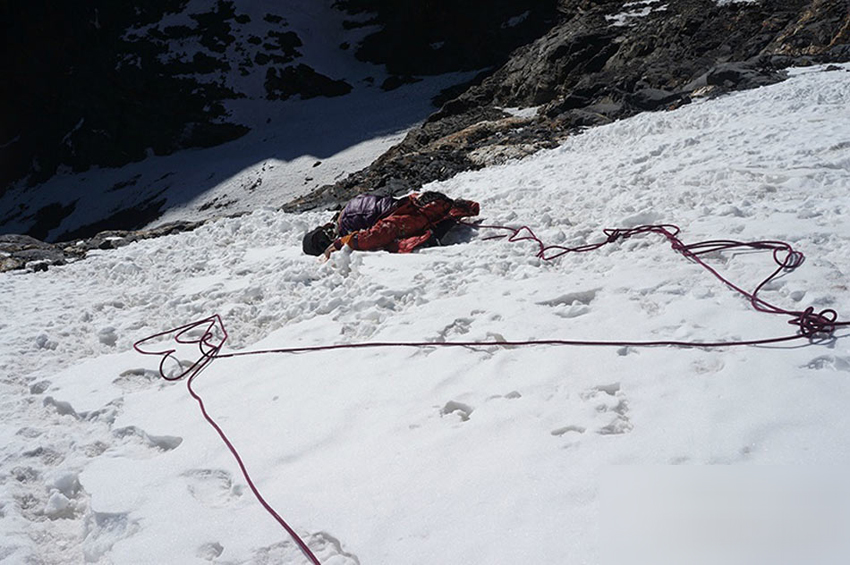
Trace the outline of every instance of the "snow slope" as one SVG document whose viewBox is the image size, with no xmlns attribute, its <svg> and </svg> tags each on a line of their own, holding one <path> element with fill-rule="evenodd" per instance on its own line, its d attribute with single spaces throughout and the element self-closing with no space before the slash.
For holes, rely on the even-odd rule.
<svg viewBox="0 0 850 565">
<path fill-rule="evenodd" d="M 708 350 L 664 348 L 554 348 L 374 349 L 220 359 L 197 379 L 196 388 L 239 450 L 260 490 L 327 564 L 453 564 L 596 563 L 623 550 L 636 562 L 713 562 L 736 563 L 748 551 L 770 562 L 845 563 L 846 494 L 825 470 L 850 464 L 850 342 L 844 329 L 833 340 L 814 344 Z M 131 351 L 134 340 L 219 312 L 231 335 L 226 351 L 362 341 L 528 339 L 748 339 L 788 334 L 787 318 L 755 313 L 746 302 L 651 235 L 547 263 L 534 258 L 531 244 L 484 240 L 487 234 L 459 233 L 454 244 L 406 256 L 342 252 L 324 265 L 300 253 L 300 235 L 325 215 L 260 211 L 211 223 L 193 232 L 140 242 L 44 273 L 0 274 L 0 416 L 0 559 L 5 563 L 138 563 L 299 564 L 308 562 L 251 495 L 237 467 L 184 388 L 156 378 L 156 362 Z M 600 229 L 668 221 L 681 225 L 685 242 L 717 238 L 786 240 L 808 256 L 805 265 L 766 288 L 763 298 L 790 309 L 831 308 L 849 316 L 850 210 L 850 65 L 839 71 L 801 70 L 784 83 L 590 129 L 552 151 L 427 187 L 479 201 L 487 222 L 532 226 L 549 243 L 576 244 L 601 239 Z M 748 289 L 774 269 L 769 255 L 738 252 L 711 257 L 712 264 Z M 701 493 L 709 509 L 678 520 L 660 510 Z M 671 475 L 686 498 L 664 491 Z M 773 466 L 801 469 L 802 476 L 777 474 Z M 758 485 L 756 505 L 742 485 Z M 699 469 L 718 469 L 721 477 L 703 477 Z"/>
</svg>

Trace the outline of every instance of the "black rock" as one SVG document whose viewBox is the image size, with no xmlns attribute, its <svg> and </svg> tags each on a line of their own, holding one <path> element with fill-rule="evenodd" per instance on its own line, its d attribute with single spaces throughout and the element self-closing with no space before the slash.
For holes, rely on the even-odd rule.
<svg viewBox="0 0 850 565">
<path fill-rule="evenodd" d="M 265 87 L 268 99 L 273 100 L 277 99 L 284 100 L 296 95 L 300 95 L 302 99 L 307 99 L 320 96 L 331 97 L 346 95 L 352 90 L 352 86 L 343 80 L 334 80 L 317 72 L 306 64 L 300 64 L 281 69 L 269 68 L 266 75 Z"/>
<path fill-rule="evenodd" d="M 686 96 L 680 92 L 672 92 L 660 89 L 650 88 L 643 88 L 627 96 L 627 101 L 640 109 L 651 111 L 666 107 L 677 102 L 681 102 Z"/>
<path fill-rule="evenodd" d="M 6 112 L 0 131 L 0 161 L 0 196 L 13 181 L 25 178 L 30 187 L 51 178 L 62 164 L 78 172 L 94 166 L 116 167 L 145 158 L 149 147 L 159 156 L 202 143 L 229 141 L 244 134 L 247 129 L 223 125 L 224 109 L 220 101 L 237 96 L 227 89 L 187 78 L 184 73 L 205 73 L 230 69 L 230 62 L 201 53 L 188 64 L 166 57 L 165 41 L 176 39 L 192 39 L 218 54 L 235 40 L 230 28 L 240 19 L 232 2 L 210 3 L 208 12 L 193 15 L 196 26 L 171 26 L 140 37 L 128 37 L 127 28 L 158 22 L 166 13 L 178 11 L 186 3 L 182 0 L 155 0 L 141 4 L 93 0 L 82 5 L 37 1 L 0 3 L 0 34 L 8 47 L 0 56 L 0 97 L 11 110 Z M 188 124 L 204 124 L 208 135 L 184 137 L 183 132 Z"/>
<path fill-rule="evenodd" d="M 727 91 L 749 89 L 776 83 L 786 79 L 786 73 L 768 68 L 757 68 L 752 62 L 738 62 L 734 63 L 723 63 L 714 67 L 682 88 L 686 91 L 691 91 L 709 86 L 719 87 Z"/>
</svg>

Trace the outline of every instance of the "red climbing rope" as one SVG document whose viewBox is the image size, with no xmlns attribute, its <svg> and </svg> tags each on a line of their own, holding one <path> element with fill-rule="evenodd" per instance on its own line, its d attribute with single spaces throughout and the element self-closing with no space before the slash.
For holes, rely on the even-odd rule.
<svg viewBox="0 0 850 565">
<path fill-rule="evenodd" d="M 533 241 L 539 246 L 536 256 L 548 262 L 569 253 L 580 253 L 596 250 L 608 244 L 637 235 L 653 233 L 661 235 L 669 241 L 673 249 L 701 266 L 730 288 L 747 298 L 755 310 L 762 312 L 790 316 L 789 323 L 798 327 L 801 333 L 792 339 L 816 337 L 820 335 L 831 336 L 838 327 L 849 326 L 850 322 L 837 322 L 837 312 L 829 308 L 815 313 L 813 306 L 801 311 L 789 310 L 773 305 L 757 296 L 769 283 L 782 273 L 793 271 L 803 263 L 805 258 L 801 252 L 794 250 L 790 244 L 780 241 L 768 241 L 745 242 L 730 240 L 710 240 L 686 245 L 678 236 L 681 228 L 672 224 L 648 225 L 631 228 L 602 230 L 607 238 L 599 242 L 575 247 L 556 245 L 546 245 L 527 225 L 517 228 L 505 226 L 464 223 L 469 227 L 503 230 L 510 234 L 492 236 L 486 239 L 506 238 L 510 242 Z M 729 250 L 737 248 L 772 251 L 773 260 L 778 267 L 758 285 L 751 293 L 732 282 L 704 261 L 700 256 L 709 253 Z M 724 345 L 755 345 L 751 342 L 733 342 Z M 703 347 L 717 347 L 718 345 L 702 344 Z M 668 342 L 664 345 L 682 345 Z M 687 344 L 695 346 L 700 344 Z"/>
<path fill-rule="evenodd" d="M 159 372 L 161 377 L 172 382 L 187 377 L 187 388 L 189 393 L 197 402 L 204 418 L 216 431 L 235 459 L 249 487 L 262 506 L 288 533 L 304 554 L 315 565 L 322 565 L 318 559 L 301 538 L 264 498 L 251 478 L 240 454 L 223 430 L 207 411 L 202 399 L 192 387 L 193 381 L 210 362 L 217 357 L 228 336 L 220 315 L 216 314 L 208 318 L 150 336 L 135 343 L 134 350 L 145 355 L 156 355 L 161 357 Z M 188 368 L 176 375 L 168 376 L 164 365 L 170 360 L 182 368 L 182 364 L 174 355 L 177 349 L 151 350 L 145 349 L 145 344 L 172 334 L 177 343 L 187 345 L 197 345 L 202 356 Z M 216 343 L 216 330 L 221 334 Z M 200 334 L 197 329 L 203 330 Z"/>
<path fill-rule="evenodd" d="M 322 565 L 307 545 L 261 495 L 237 450 L 222 429 L 208 413 L 201 398 L 192 387 L 193 381 L 212 360 L 257 355 L 313 352 L 346 349 L 377 348 L 393 348 L 513 346 L 568 346 L 647 347 L 667 346 L 689 348 L 712 348 L 777 344 L 800 340 L 830 339 L 838 328 L 850 326 L 850 322 L 839 322 L 836 310 L 826 309 L 816 313 L 811 306 L 801 311 L 788 310 L 774 305 L 759 297 L 759 293 L 776 277 L 799 267 L 804 261 L 803 254 L 793 249 L 790 244 L 779 241 L 744 242 L 729 240 L 715 240 L 686 244 L 679 239 L 680 228 L 671 224 L 648 225 L 625 229 L 604 229 L 606 240 L 575 247 L 547 245 L 527 226 L 517 227 L 463 223 L 474 228 L 504 230 L 509 234 L 492 236 L 484 239 L 506 238 L 510 242 L 533 241 L 539 246 L 536 256 L 546 261 L 554 260 L 566 254 L 588 252 L 636 235 L 659 234 L 669 241 L 673 249 L 701 266 L 729 287 L 746 298 L 756 311 L 788 316 L 790 324 L 798 327 L 796 334 L 770 338 L 705 342 L 670 340 L 635 341 L 617 340 L 574 340 L 554 339 L 513 341 L 497 340 L 434 342 L 429 341 L 348 343 L 220 353 L 228 336 L 219 314 L 153 335 L 134 343 L 135 350 L 141 354 L 161 356 L 159 372 L 164 379 L 174 381 L 186 378 L 188 391 L 197 402 L 205 419 L 214 428 L 237 462 L 247 483 L 262 506 L 288 533 L 313 565 Z M 702 259 L 701 255 L 738 248 L 772 251 L 776 269 L 750 292 L 733 283 Z M 198 346 L 200 358 L 177 375 L 167 375 L 165 364 L 170 360 L 182 368 L 174 354 L 177 349 L 170 348 L 159 350 L 149 349 L 148 343 L 172 335 L 177 344 Z"/>
</svg>

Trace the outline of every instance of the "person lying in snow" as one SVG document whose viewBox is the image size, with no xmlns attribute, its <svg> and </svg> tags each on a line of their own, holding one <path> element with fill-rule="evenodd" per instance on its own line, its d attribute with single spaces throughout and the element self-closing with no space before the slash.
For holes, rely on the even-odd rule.
<svg viewBox="0 0 850 565">
<path fill-rule="evenodd" d="M 324 254 L 326 258 L 346 245 L 355 250 L 385 250 L 390 252 L 407 253 L 425 244 L 439 244 L 440 240 L 459 219 L 479 214 L 479 204 L 468 200 L 453 200 L 442 193 L 429 191 L 421 194 L 414 193 L 397 200 L 389 196 L 360 195 L 349 201 L 334 221 L 307 232 L 302 241 L 303 251 L 307 254 L 317 256 Z"/>
</svg>

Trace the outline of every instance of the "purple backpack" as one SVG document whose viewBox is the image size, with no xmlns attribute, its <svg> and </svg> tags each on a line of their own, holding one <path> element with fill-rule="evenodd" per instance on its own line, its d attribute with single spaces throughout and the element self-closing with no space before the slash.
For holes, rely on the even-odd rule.
<svg viewBox="0 0 850 565">
<path fill-rule="evenodd" d="M 400 201 L 388 196 L 379 196 L 367 194 L 362 194 L 350 200 L 339 215 L 339 235 L 343 236 L 356 231 L 370 228 L 380 219 L 396 209 Z"/>
</svg>

